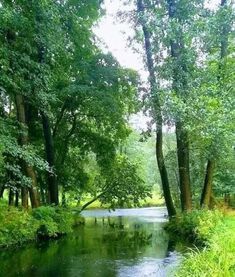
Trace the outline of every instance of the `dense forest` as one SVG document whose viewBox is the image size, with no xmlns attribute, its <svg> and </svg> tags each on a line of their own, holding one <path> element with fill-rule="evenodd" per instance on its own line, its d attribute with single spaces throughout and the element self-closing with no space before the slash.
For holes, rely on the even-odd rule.
<svg viewBox="0 0 235 277">
<path fill-rule="evenodd" d="M 95 35 L 94 27 L 105 14 L 105 4 L 99 0 L 63 0 L 58 1 L 42 0 L 0 0 L 0 214 L 0 247 L 31 239 L 35 234 L 17 234 L 10 242 L 16 227 L 24 222 L 23 228 L 28 229 L 33 220 L 41 220 L 41 224 L 33 222 L 34 231 L 43 236 L 56 236 L 60 233 L 66 233 L 73 212 L 84 210 L 95 202 L 108 209 L 148 206 L 152 193 L 167 208 L 168 216 L 173 219 L 168 227 L 169 232 L 182 233 L 178 227 L 180 217 L 183 224 L 190 225 L 197 216 L 203 218 L 208 212 L 212 223 L 220 211 L 210 212 L 215 209 L 233 209 L 235 205 L 235 121 L 234 2 L 229 0 L 222 0 L 213 6 L 213 1 L 197 0 L 138 0 L 122 1 L 131 8 L 119 11 L 118 20 L 130 24 L 135 33 L 128 43 L 142 57 L 149 81 L 142 80 L 140 72 L 122 66 L 112 54 L 101 47 L 100 39 Z M 142 112 L 149 121 L 143 130 L 135 128 L 130 119 Z M 9 218 L 12 228 L 5 227 Z M 58 214 L 65 220 L 60 221 Z"/>
</svg>

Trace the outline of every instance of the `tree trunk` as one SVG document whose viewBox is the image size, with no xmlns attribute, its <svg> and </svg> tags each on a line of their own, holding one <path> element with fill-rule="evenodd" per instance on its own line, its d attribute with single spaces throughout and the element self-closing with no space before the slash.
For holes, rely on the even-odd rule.
<svg viewBox="0 0 235 277">
<path fill-rule="evenodd" d="M 161 111 L 161 107 L 159 98 L 156 90 L 157 84 L 154 69 L 154 64 L 152 55 L 151 42 L 151 38 L 149 30 L 148 32 L 147 24 L 144 18 L 144 6 L 142 0 L 138 0 L 137 5 L 137 9 L 140 16 L 140 21 L 144 35 L 145 51 L 147 59 L 147 64 L 149 75 L 150 84 L 151 92 L 151 96 L 153 99 L 153 108 L 156 118 L 156 153 L 158 168 L 160 173 L 162 185 L 163 193 L 169 216 L 174 216 L 176 213 L 172 198 L 167 171 L 164 159 L 163 148 L 163 134 L 162 129 L 163 121 Z"/>
<path fill-rule="evenodd" d="M 22 187 L 21 190 L 21 203 L 23 208 L 28 209 L 28 189 L 24 187 Z"/>
<path fill-rule="evenodd" d="M 105 191 L 101 193 L 97 196 L 93 198 L 93 199 L 89 201 L 85 204 L 83 205 L 80 211 L 82 211 L 88 207 L 90 205 L 97 200 L 107 192 L 107 190 L 105 190 Z"/>
<path fill-rule="evenodd" d="M 177 150 L 178 166 L 180 183 L 181 199 L 181 204 L 182 210 L 191 210 L 192 208 L 192 200 L 190 184 L 189 160 L 189 152 L 188 137 L 187 133 L 182 126 L 181 122 L 176 122 L 176 132 L 177 146 Z"/>
<path fill-rule="evenodd" d="M 172 198 L 167 171 L 166 166 L 164 160 L 163 149 L 163 139 L 162 128 L 158 128 L 157 130 L 156 145 L 156 153 L 158 166 L 161 178 L 162 185 L 164 197 L 168 212 L 168 214 L 170 217 L 176 215 L 176 212 Z"/>
<path fill-rule="evenodd" d="M 22 160 L 21 162 L 22 164 L 23 171 L 25 172 L 26 176 L 30 178 L 32 183 L 30 188 L 28 189 L 32 208 L 35 208 L 39 206 L 39 199 L 37 189 L 37 184 L 36 175 L 34 170 L 33 167 Z M 16 95 L 16 99 L 15 97 L 16 102 L 17 114 L 17 118 L 19 122 L 27 127 L 26 121 L 25 112 L 24 100 L 22 95 Z M 28 135 L 28 131 L 26 130 L 22 130 L 22 132 L 20 136 L 20 142 L 21 146 L 27 145 L 29 140 Z M 25 188 L 22 188 L 22 203 L 23 207 L 27 208 L 27 205 Z"/>
<path fill-rule="evenodd" d="M 19 205 L 19 192 L 20 191 L 16 190 L 15 195 L 15 207 L 18 207 Z"/>
<path fill-rule="evenodd" d="M 207 164 L 206 173 L 205 177 L 203 190 L 202 192 L 201 199 L 200 203 L 201 207 L 207 207 L 207 209 L 210 205 L 210 203 L 212 192 L 212 188 L 213 174 L 215 166 L 215 161 L 213 160 L 208 160 Z"/>
<path fill-rule="evenodd" d="M 182 210 L 192 210 L 192 200 L 190 182 L 189 156 L 189 147 L 188 134 L 183 125 L 181 118 L 176 118 L 176 129 L 177 151 L 178 164 L 179 176 L 180 187 L 181 193 L 181 206 Z M 181 70 L 185 70 L 185 66 L 180 62 L 180 52 L 183 47 L 183 44 L 179 36 L 179 41 L 175 40 L 171 40 L 170 45 L 171 51 L 171 55 L 173 59 L 178 60 L 178 64 L 182 64 Z M 179 68 L 175 67 L 173 70 L 173 88 L 179 96 L 181 93 L 180 89 L 177 84 L 179 81 L 180 76 L 179 72 Z M 168 8 L 168 14 L 170 19 L 176 18 L 176 9 L 177 9 L 175 0 L 167 0 Z M 187 83 L 187 79 L 182 79 L 181 82 L 183 87 L 185 87 Z"/>
<path fill-rule="evenodd" d="M 210 207 L 210 200 L 212 196 L 213 180 L 213 174 L 215 166 L 215 158 L 212 158 L 207 161 L 206 173 L 202 192 L 200 204 L 201 206 Z M 220 52 L 220 62 L 219 67 L 218 80 L 219 86 L 223 87 L 223 77 L 224 79 L 223 72 L 223 66 L 224 58 L 226 58 L 228 50 L 228 38 L 229 28 L 227 27 L 227 23 L 225 22 L 221 27 L 221 31 Z M 221 0 L 221 7 L 223 7 L 227 4 L 227 0 Z"/>
<path fill-rule="evenodd" d="M 45 140 L 45 144 L 46 158 L 48 163 L 50 167 L 51 172 L 47 172 L 48 191 L 49 193 L 50 204 L 59 205 L 58 188 L 55 172 L 53 172 L 55 169 L 54 149 L 53 137 L 52 136 L 49 119 L 43 112 L 41 112 L 43 127 L 44 136 Z"/>
<path fill-rule="evenodd" d="M 3 198 L 4 190 L 5 190 L 5 186 L 3 184 L 0 188 L 0 198 Z"/>
<path fill-rule="evenodd" d="M 9 195 L 8 202 L 9 206 L 13 206 L 14 204 L 14 192 L 10 187 L 9 191 Z"/>
</svg>

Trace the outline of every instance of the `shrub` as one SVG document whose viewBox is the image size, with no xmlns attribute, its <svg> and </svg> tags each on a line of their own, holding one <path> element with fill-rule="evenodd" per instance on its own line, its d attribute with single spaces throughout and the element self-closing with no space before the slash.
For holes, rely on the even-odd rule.
<svg viewBox="0 0 235 277">
<path fill-rule="evenodd" d="M 203 244 L 207 243 L 208 239 L 214 231 L 214 230 L 222 221 L 223 216 L 221 212 L 217 210 L 212 211 L 210 210 L 195 210 L 195 211 L 184 213 L 172 219 L 166 224 L 165 228 L 169 233 L 171 235 L 177 236 L 180 238 L 186 239 L 191 242 L 198 244 Z"/>
<path fill-rule="evenodd" d="M 39 223 L 38 230 L 37 228 L 37 233 L 38 237 L 42 237 L 55 238 L 61 235 L 71 232 L 73 223 L 73 217 L 71 213 L 67 210 L 62 208 L 46 206 L 42 206 L 32 211 L 32 215 Z"/>
<path fill-rule="evenodd" d="M 0 247 L 5 247 L 16 244 L 21 244 L 27 241 L 31 241 L 35 239 L 35 236 L 37 228 L 37 222 L 31 217 L 29 213 L 22 211 L 19 210 L 13 207 L 8 208 L 7 206 L 1 204 L 0 207 Z"/>
<path fill-rule="evenodd" d="M 32 241 L 38 238 L 56 238 L 67 233 L 71 232 L 74 221 L 73 215 L 70 210 L 62 209 L 64 208 L 44 206 L 34 209 L 30 212 L 18 209 L 14 207 L 8 207 L 7 203 L 0 201 L 0 247 L 7 247 L 13 245 L 18 245 L 22 244 L 27 241 Z"/>
</svg>

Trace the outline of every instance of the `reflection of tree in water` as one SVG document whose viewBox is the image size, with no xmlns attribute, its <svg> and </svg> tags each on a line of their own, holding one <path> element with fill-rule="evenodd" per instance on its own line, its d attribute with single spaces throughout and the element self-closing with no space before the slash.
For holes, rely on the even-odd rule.
<svg viewBox="0 0 235 277">
<path fill-rule="evenodd" d="M 171 251 L 171 245 L 167 251 L 168 238 L 162 232 L 159 223 L 153 223 L 139 222 L 130 218 L 122 217 L 111 218 L 107 218 L 88 219 L 85 225 L 82 225 L 75 230 L 74 234 L 56 241 L 47 242 L 36 247 L 32 246 L 12 253 L 5 257 L 0 256 L 1 272 L 0 276 L 7 276 L 2 273 L 6 272 L 14 274 L 9 276 L 16 276 L 18 271 L 22 274 L 21 276 L 69 276 L 69 272 L 74 271 L 74 276 L 78 275 L 78 270 L 84 276 L 96 276 L 96 270 L 105 272 L 106 276 L 114 276 L 112 272 L 116 272 L 117 261 L 126 261 L 135 260 L 149 255 L 150 257 L 165 258 L 168 251 Z M 14 263 L 19 270 L 11 268 Z M 113 260 L 112 267 L 106 266 Z"/>
<path fill-rule="evenodd" d="M 107 254 L 113 257 L 122 256 L 121 254 L 125 251 L 125 256 L 129 258 L 134 258 L 136 257 L 145 250 L 146 246 L 151 246 L 153 242 L 154 237 L 152 228 L 146 228 L 146 223 L 144 226 L 140 223 L 135 223 L 131 224 L 127 222 L 126 224 L 122 217 L 116 218 L 108 218 L 105 226 L 106 228 L 102 235 L 102 241 L 103 247 L 105 247 L 107 251 Z"/>
</svg>

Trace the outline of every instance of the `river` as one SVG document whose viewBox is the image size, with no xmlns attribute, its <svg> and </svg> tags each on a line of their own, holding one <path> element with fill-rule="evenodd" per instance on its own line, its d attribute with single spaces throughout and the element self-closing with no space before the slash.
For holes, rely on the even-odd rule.
<svg viewBox="0 0 235 277">
<path fill-rule="evenodd" d="M 163 229 L 163 225 L 166 220 L 166 212 L 165 208 L 140 208 L 136 209 L 118 209 L 112 212 L 105 210 L 89 210 L 82 213 L 85 219 L 85 224 L 75 228 L 73 233 L 60 239 L 55 241 L 43 242 L 39 244 L 30 244 L 22 248 L 15 250 L 2 250 L 0 254 L 0 276 L 9 277 L 13 276 L 40 277 L 71 277 L 75 276 L 90 277 L 110 277 L 114 276 L 123 277 L 136 277 L 153 276 L 158 277 L 171 276 L 175 266 L 179 263 L 180 258 L 180 254 L 175 251 L 173 245 L 169 240 L 167 235 Z"/>
</svg>

